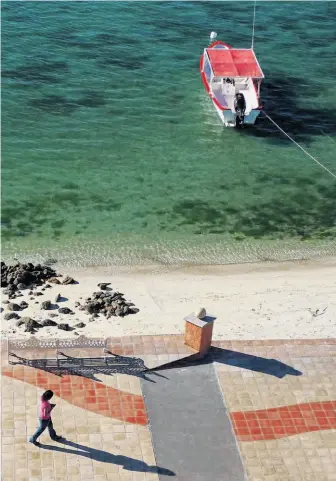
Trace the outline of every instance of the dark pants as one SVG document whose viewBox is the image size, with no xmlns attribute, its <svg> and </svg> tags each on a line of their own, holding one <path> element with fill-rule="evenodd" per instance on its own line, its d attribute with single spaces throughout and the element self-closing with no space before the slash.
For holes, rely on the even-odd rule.
<svg viewBox="0 0 336 481">
<path fill-rule="evenodd" d="M 56 437 L 56 433 L 53 427 L 53 424 L 51 419 L 47 420 L 49 419 L 45 420 L 39 419 L 40 424 L 34 435 L 29 439 L 35 442 L 40 435 L 44 432 L 46 428 L 48 428 L 49 434 L 52 440 L 53 439 Z"/>
</svg>

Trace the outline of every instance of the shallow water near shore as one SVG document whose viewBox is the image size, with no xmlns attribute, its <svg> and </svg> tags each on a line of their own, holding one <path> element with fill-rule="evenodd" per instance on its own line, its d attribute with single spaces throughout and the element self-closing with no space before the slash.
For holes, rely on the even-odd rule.
<svg viewBox="0 0 336 481">
<path fill-rule="evenodd" d="M 120 2 L 2 2 L 2 112 L 2 250 L 5 258 L 38 259 L 53 255 L 62 262 L 74 265 L 164 263 L 227 263 L 319 257 L 336 254 L 336 182 L 263 119 L 253 128 L 238 131 L 223 128 L 205 92 L 199 76 L 199 58 L 211 30 L 217 30 L 221 39 L 241 48 L 250 46 L 253 6 L 252 2 L 142 2 L 129 4 Z M 332 171 L 336 171 L 336 123 L 333 60 L 336 50 L 333 39 L 336 16 L 336 4 L 324 2 L 290 3 L 262 2 L 257 8 L 255 50 L 266 78 L 262 90 L 266 112 Z"/>
</svg>

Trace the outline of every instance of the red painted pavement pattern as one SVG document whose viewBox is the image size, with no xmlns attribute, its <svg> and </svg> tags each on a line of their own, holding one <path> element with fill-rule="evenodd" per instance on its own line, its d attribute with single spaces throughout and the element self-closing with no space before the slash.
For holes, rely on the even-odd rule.
<svg viewBox="0 0 336 481">
<path fill-rule="evenodd" d="M 336 401 L 327 401 L 325 402 L 319 402 L 305 403 L 274 408 L 252 411 L 231 412 L 230 415 L 236 437 L 241 441 L 270 440 L 313 431 L 336 429 Z"/>
<path fill-rule="evenodd" d="M 132 424 L 147 425 L 148 421 L 144 401 L 142 396 L 127 393 L 83 377 L 72 375 L 57 376 L 51 373 L 43 372 L 37 370 L 26 366 L 16 366 L 12 367 L 3 367 L 2 374 L 45 390 L 49 389 L 53 391 L 55 395 L 76 406 L 96 413 L 104 416 L 118 419 Z"/>
</svg>

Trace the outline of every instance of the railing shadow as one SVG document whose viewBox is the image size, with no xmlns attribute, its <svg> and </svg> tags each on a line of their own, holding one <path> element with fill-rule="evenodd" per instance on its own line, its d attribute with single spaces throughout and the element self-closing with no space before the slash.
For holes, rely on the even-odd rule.
<svg viewBox="0 0 336 481">
<path fill-rule="evenodd" d="M 9 361 L 11 365 L 22 365 L 48 372 L 61 377 L 65 375 L 73 375 L 85 377 L 94 381 L 101 382 L 96 376 L 100 374 L 108 375 L 119 374 L 126 374 L 140 378 L 150 382 L 156 382 L 147 376 L 148 373 L 159 377 L 165 377 L 148 369 L 141 358 L 132 357 L 117 355 L 107 350 L 106 354 L 111 355 L 104 358 L 100 357 L 75 357 L 67 355 L 63 353 L 58 354 L 64 357 L 56 359 L 28 359 L 14 354 L 10 354 L 18 360 L 18 362 Z"/>
<path fill-rule="evenodd" d="M 61 440 L 62 444 L 76 449 L 63 448 L 58 446 L 41 444 L 39 448 L 43 449 L 68 454 L 72 454 L 92 459 L 96 461 L 118 465 L 129 471 L 155 473 L 167 476 L 175 476 L 174 472 L 168 469 L 156 466 L 149 466 L 146 462 L 121 455 L 117 455 L 101 450 L 89 447 L 63 439 Z"/>
</svg>

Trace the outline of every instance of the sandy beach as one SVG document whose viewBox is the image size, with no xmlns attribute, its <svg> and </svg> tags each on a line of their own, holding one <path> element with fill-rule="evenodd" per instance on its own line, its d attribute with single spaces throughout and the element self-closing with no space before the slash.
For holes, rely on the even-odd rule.
<svg viewBox="0 0 336 481">
<path fill-rule="evenodd" d="M 320 260 L 277 263 L 249 264 L 217 266 L 171 266 L 97 267 L 69 272 L 55 266 L 58 273 L 73 276 L 79 283 L 74 285 L 54 285 L 32 301 L 26 289 L 15 302 L 26 300 L 30 306 L 19 312 L 19 316 L 29 316 L 38 321 L 50 318 L 50 314 L 58 311 L 42 311 L 39 305 L 47 299 L 54 303 L 57 294 L 61 294 L 64 299 L 58 306 L 71 308 L 75 315 L 59 315 L 53 319 L 59 323 L 66 322 L 73 326 L 81 321 L 87 325 L 83 328 L 77 328 L 70 332 L 60 330 L 55 327 L 45 327 L 37 331 L 35 337 L 71 337 L 79 333 L 91 337 L 136 335 L 179 334 L 184 330 L 183 317 L 201 307 L 217 317 L 214 330 L 214 339 L 262 339 L 321 338 L 336 337 L 336 257 Z M 126 299 L 134 303 L 141 311 L 137 314 L 107 319 L 102 315 L 93 322 L 88 321 L 92 317 L 74 306 L 77 301 L 81 303 L 95 291 L 99 282 L 110 282 L 113 289 L 123 293 Z M 16 320 L 4 320 L 4 314 L 8 312 L 6 304 L 2 304 L 1 325 L 2 338 L 12 337 L 19 338 L 32 336 L 16 325 Z M 3 294 L 2 301 L 8 297 Z"/>
</svg>

